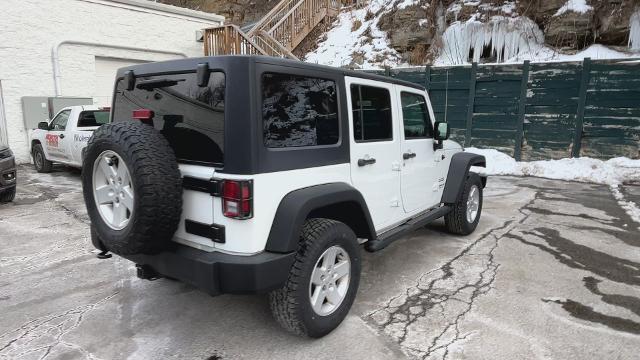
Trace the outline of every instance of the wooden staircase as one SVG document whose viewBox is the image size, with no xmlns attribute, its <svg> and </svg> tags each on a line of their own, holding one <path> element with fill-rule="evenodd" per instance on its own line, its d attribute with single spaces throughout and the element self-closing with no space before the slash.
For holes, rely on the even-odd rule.
<svg viewBox="0 0 640 360">
<path fill-rule="evenodd" d="M 326 18 L 335 17 L 339 10 L 340 4 L 339 0 L 281 0 L 272 10 L 253 26 L 249 32 L 245 33 L 237 25 L 227 25 L 205 29 L 204 40 L 204 48 L 205 56 L 244 54 L 245 55 L 254 55 L 254 54 L 296 59 L 292 52 L 317 25 Z"/>
</svg>

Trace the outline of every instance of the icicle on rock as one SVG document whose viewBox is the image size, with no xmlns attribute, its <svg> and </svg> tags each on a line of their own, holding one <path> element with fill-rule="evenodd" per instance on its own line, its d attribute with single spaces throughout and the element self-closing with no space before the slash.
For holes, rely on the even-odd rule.
<svg viewBox="0 0 640 360">
<path fill-rule="evenodd" d="M 467 63 L 470 56 L 475 63 L 479 61 L 486 47 L 490 46 L 491 56 L 496 58 L 497 63 L 503 62 L 518 56 L 523 53 L 535 52 L 544 45 L 544 35 L 536 23 L 527 17 L 509 18 L 495 15 L 487 24 L 477 21 L 473 18 L 465 22 L 455 22 L 448 27 L 443 36 L 442 56 L 452 64 L 462 64 Z"/>
</svg>

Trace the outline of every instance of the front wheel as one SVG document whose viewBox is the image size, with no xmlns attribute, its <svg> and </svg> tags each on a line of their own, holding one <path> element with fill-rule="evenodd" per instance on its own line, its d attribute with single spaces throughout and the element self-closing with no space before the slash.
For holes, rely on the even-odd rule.
<svg viewBox="0 0 640 360">
<path fill-rule="evenodd" d="M 52 162 L 46 159 L 46 157 L 41 144 L 35 144 L 33 148 L 33 155 L 35 167 L 38 173 L 47 173 L 51 172 L 52 168 Z"/>
<path fill-rule="evenodd" d="M 356 295 L 360 278 L 361 262 L 356 235 L 346 224 L 334 220 L 317 218 L 308 220 L 304 225 L 301 233 L 299 249 L 288 279 L 284 287 L 270 293 L 270 304 L 274 317 L 285 329 L 296 334 L 316 338 L 324 336 L 333 330 L 344 320 L 352 305 Z"/>
<path fill-rule="evenodd" d="M 464 184 L 464 188 L 459 198 L 452 208 L 454 209 L 445 216 L 445 223 L 448 231 L 454 234 L 467 235 L 473 232 L 477 226 L 481 215 L 483 199 L 482 186 L 482 182 L 479 175 L 475 173 L 470 172 Z"/>
</svg>

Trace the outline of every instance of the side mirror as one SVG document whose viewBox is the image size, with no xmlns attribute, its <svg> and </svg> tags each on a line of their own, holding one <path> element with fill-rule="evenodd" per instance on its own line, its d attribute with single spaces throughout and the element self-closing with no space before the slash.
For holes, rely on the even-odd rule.
<svg viewBox="0 0 640 360">
<path fill-rule="evenodd" d="M 436 122 L 435 125 L 435 130 L 434 139 L 438 141 L 448 140 L 450 134 L 450 130 L 448 126 L 448 123 L 444 122 Z"/>
<path fill-rule="evenodd" d="M 48 122 L 44 121 L 43 122 L 39 122 L 38 125 L 38 129 L 45 130 L 49 130 L 49 126 Z"/>
</svg>

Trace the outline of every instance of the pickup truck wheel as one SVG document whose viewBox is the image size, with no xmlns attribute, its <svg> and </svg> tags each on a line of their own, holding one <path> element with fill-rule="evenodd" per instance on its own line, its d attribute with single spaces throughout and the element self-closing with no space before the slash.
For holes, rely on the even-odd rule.
<svg viewBox="0 0 640 360">
<path fill-rule="evenodd" d="M 182 182 L 176 158 L 169 144 L 162 134 L 151 126 L 137 122 L 119 122 L 102 126 L 96 130 L 88 143 L 82 170 L 83 193 L 89 216 L 96 233 L 104 247 L 117 254 L 125 255 L 158 253 L 168 248 L 172 237 L 178 226 L 182 207 Z"/>
<path fill-rule="evenodd" d="M 8 189 L 1 192 L 0 193 L 0 203 L 4 203 L 13 201 L 15 197 L 16 193 L 16 188 L 15 186 L 13 187 Z"/>
<path fill-rule="evenodd" d="M 284 287 L 270 293 L 270 305 L 275 318 L 285 329 L 296 334 L 316 338 L 324 336 L 336 328 L 345 318 L 353 303 L 359 283 L 361 263 L 356 234 L 344 223 L 328 219 L 317 218 L 306 220 L 300 236 L 300 245 L 288 279 Z"/>
<path fill-rule="evenodd" d="M 482 189 L 482 183 L 479 175 L 475 173 L 470 172 L 464 184 L 464 188 L 460 197 L 454 205 L 453 210 L 445 216 L 445 223 L 448 231 L 454 234 L 467 235 L 473 232 L 477 226 L 481 214 L 483 198 Z"/>
<path fill-rule="evenodd" d="M 37 172 L 42 173 L 47 173 L 51 172 L 53 163 L 51 161 L 47 160 L 41 144 L 35 144 L 33 148 L 33 152 L 34 164 Z"/>
</svg>

